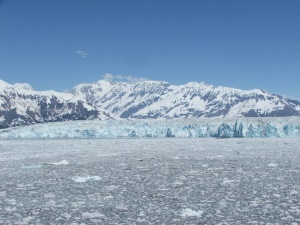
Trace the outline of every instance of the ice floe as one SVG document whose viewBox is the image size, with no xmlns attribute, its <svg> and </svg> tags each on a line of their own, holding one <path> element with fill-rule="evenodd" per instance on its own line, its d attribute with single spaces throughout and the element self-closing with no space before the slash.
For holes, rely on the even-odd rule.
<svg viewBox="0 0 300 225">
<path fill-rule="evenodd" d="M 77 176 L 70 178 L 75 182 L 80 183 L 90 181 L 98 181 L 102 180 L 102 178 L 98 176 Z"/>
</svg>

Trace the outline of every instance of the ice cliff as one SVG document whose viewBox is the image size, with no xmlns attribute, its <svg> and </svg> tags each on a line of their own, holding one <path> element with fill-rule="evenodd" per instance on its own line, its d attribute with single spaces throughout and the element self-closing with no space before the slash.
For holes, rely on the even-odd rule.
<svg viewBox="0 0 300 225">
<path fill-rule="evenodd" d="M 31 138 L 35 139 L 44 138 L 128 138 L 155 137 L 159 138 L 168 137 L 213 137 L 220 138 L 243 137 L 251 138 L 254 137 L 300 137 L 300 117 L 254 118 L 244 118 L 217 118 L 185 119 L 161 120 L 123 120 L 115 121 L 111 120 L 105 121 L 72 121 L 53 123 L 29 125 L 31 126 L 16 127 L 0 130 L 0 139 Z"/>
</svg>

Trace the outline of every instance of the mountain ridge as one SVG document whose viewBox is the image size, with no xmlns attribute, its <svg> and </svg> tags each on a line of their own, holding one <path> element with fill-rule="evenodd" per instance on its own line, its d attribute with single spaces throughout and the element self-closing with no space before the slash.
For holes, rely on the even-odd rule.
<svg viewBox="0 0 300 225">
<path fill-rule="evenodd" d="M 215 86 L 203 83 L 191 82 L 181 85 L 172 85 L 167 82 L 163 81 L 118 82 L 109 80 L 100 80 L 96 82 L 88 84 L 80 84 L 71 89 L 64 92 L 48 91 L 35 91 L 29 84 L 23 83 L 10 84 L 0 80 L 0 128 L 38 123 L 75 120 L 138 119 L 166 119 L 185 118 L 236 117 L 273 117 L 300 116 L 300 101 L 288 99 L 278 95 L 269 93 L 259 89 L 248 90 L 244 90 L 220 86 Z"/>
<path fill-rule="evenodd" d="M 19 83 L 12 85 L 4 81 L 0 80 L 0 128 L 5 128 L 13 126 L 26 125 L 38 123 L 52 122 L 74 120 L 106 119 L 110 117 L 109 113 L 92 106 L 83 99 L 81 99 L 70 94 L 53 91 L 34 91 L 29 84 L 21 84 Z"/>
<path fill-rule="evenodd" d="M 300 116 L 300 101 L 287 99 L 279 95 L 269 93 L 259 89 L 248 90 L 244 90 L 219 86 L 217 87 L 203 83 L 192 82 L 182 85 L 172 85 L 163 81 L 147 81 L 131 83 L 123 82 L 117 82 L 106 80 L 101 80 L 94 83 L 77 86 L 65 92 L 85 99 L 90 103 L 113 113 L 118 117 L 123 118 L 151 119 L 162 118 L 168 119 L 177 118 L 220 117 L 228 117 L 243 116 L 247 117 L 286 116 Z"/>
</svg>

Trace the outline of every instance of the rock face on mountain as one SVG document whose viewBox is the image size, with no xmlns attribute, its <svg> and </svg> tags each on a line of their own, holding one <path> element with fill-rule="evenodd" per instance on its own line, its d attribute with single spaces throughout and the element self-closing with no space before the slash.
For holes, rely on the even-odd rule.
<svg viewBox="0 0 300 225">
<path fill-rule="evenodd" d="M 238 89 L 222 87 L 216 87 L 202 83 L 198 83 L 192 82 L 184 85 L 176 86 L 165 82 L 155 81 L 147 81 L 131 83 L 125 82 L 115 82 L 107 80 L 102 80 L 91 84 L 81 84 L 65 92 L 84 99 L 91 104 L 114 114 L 118 118 L 158 119 L 214 117 L 273 117 L 296 116 L 300 116 L 300 102 L 284 98 L 280 95 L 272 94 L 257 89 L 246 91 Z"/>
<path fill-rule="evenodd" d="M 67 93 L 61 93 L 53 91 L 43 91 L 41 92 L 33 90 L 29 84 L 18 84 L 12 85 L 0 80 L 0 128 L 38 123 L 72 120 L 82 120 L 101 119 L 105 119 L 109 117 L 109 115 L 103 111 L 96 108 L 88 103 L 84 100 Z"/>
</svg>

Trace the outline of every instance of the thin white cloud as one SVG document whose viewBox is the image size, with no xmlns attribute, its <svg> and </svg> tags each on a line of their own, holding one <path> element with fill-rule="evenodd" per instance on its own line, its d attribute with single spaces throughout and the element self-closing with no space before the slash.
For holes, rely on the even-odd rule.
<svg viewBox="0 0 300 225">
<path fill-rule="evenodd" d="M 78 50 L 74 52 L 76 54 L 83 58 L 86 58 L 88 55 L 88 53 L 82 50 Z"/>
<path fill-rule="evenodd" d="M 289 95 L 285 94 L 281 95 L 285 98 L 292 99 L 292 100 L 296 100 L 300 101 L 300 98 L 297 96 Z"/>
<path fill-rule="evenodd" d="M 143 77 L 135 77 L 127 75 L 115 75 L 108 73 L 107 73 L 103 75 L 102 78 L 110 80 L 120 80 L 130 82 L 139 82 L 148 80 L 147 78 Z"/>
</svg>

